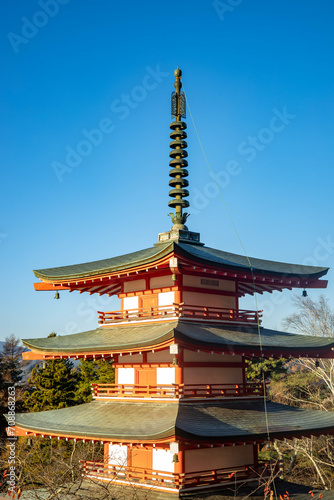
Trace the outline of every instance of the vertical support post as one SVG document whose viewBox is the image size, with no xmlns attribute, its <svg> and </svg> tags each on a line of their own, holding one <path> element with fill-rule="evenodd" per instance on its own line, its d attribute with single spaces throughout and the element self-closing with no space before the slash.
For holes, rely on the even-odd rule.
<svg viewBox="0 0 334 500">
<path fill-rule="evenodd" d="M 175 384 L 180 385 L 184 383 L 183 380 L 184 380 L 183 373 L 183 349 L 180 345 L 179 348 L 179 353 L 176 355 L 175 356 L 178 362 L 178 363 L 175 367 Z"/>
<path fill-rule="evenodd" d="M 104 463 L 107 464 L 109 463 L 109 442 L 105 442 L 104 445 Z"/>
<path fill-rule="evenodd" d="M 178 276 L 178 280 L 177 282 L 178 288 L 175 292 L 175 303 L 180 304 L 182 301 L 182 290 L 180 289 L 180 285 L 179 281 L 180 279 Z"/>
<path fill-rule="evenodd" d="M 180 475 L 184 474 L 185 470 L 185 452 L 184 452 L 182 443 L 179 443 L 179 452 L 177 453 L 178 459 L 178 463 L 177 461 L 174 465 L 174 473 L 178 475 L 176 479 L 176 483 L 177 489 L 180 489 L 182 484 L 181 485 L 182 478 L 180 478 Z"/>
<path fill-rule="evenodd" d="M 254 444 L 253 445 L 253 456 L 254 464 L 254 468 L 257 469 L 259 464 L 258 461 L 258 444 L 256 443 Z"/>
<path fill-rule="evenodd" d="M 242 392 L 246 393 L 246 364 L 244 356 L 242 356 L 242 375 L 244 391 Z"/>
<path fill-rule="evenodd" d="M 115 385 L 119 384 L 118 383 L 118 364 L 119 356 L 115 354 L 113 356 L 114 361 L 113 364 L 115 368 Z"/>
</svg>

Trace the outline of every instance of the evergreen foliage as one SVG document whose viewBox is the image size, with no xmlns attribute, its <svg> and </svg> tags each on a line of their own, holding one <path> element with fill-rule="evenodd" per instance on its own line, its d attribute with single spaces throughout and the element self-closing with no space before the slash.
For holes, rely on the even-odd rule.
<svg viewBox="0 0 334 500">
<path fill-rule="evenodd" d="M 113 366 L 112 367 L 112 362 L 104 359 L 101 359 L 97 361 L 98 368 L 99 366 L 98 378 L 97 382 L 102 384 L 103 383 L 114 383 L 115 379 L 115 370 Z"/>
<path fill-rule="evenodd" d="M 246 360 L 247 366 L 246 373 L 247 379 L 262 382 L 263 380 L 267 381 L 272 380 L 279 380 L 283 374 L 287 372 L 286 360 L 282 358 L 278 359 L 270 358 L 265 359 L 260 359 L 256 358 L 255 360 Z"/>
<path fill-rule="evenodd" d="M 76 393 L 78 381 L 78 376 L 74 369 L 73 363 L 67 359 L 58 359 L 54 360 L 49 360 L 35 366 L 32 371 L 31 376 L 28 381 L 32 389 L 24 394 L 26 398 L 25 403 L 26 408 L 33 412 L 45 410 L 56 409 L 72 406 L 76 404 Z M 57 335 L 53 332 L 47 337 L 53 337 Z"/>
<path fill-rule="evenodd" d="M 114 369 L 111 362 L 103 359 L 97 361 L 81 359 L 78 369 L 78 375 L 79 379 L 78 386 L 76 393 L 76 400 L 81 403 L 92 401 L 91 383 L 113 383 L 115 378 L 114 375 Z"/>
<path fill-rule="evenodd" d="M 25 405 L 31 412 L 53 409 L 63 408 L 74 405 L 78 379 L 72 361 L 60 359 L 43 362 L 42 366 L 36 365 L 32 371 L 31 377 L 28 381 L 33 388 L 31 392 L 25 392 L 26 398 Z"/>
<path fill-rule="evenodd" d="M 92 397 L 91 384 L 97 381 L 98 377 L 98 366 L 96 361 L 81 359 L 80 363 L 78 367 L 78 384 L 76 392 L 76 399 L 78 403 L 83 403 L 91 401 Z"/>
<path fill-rule="evenodd" d="M 22 361 L 22 353 L 24 352 L 24 348 L 20 345 L 21 341 L 12 334 L 5 339 L 5 343 L 2 350 L 1 357 L 1 369 L 3 381 L 9 384 L 15 384 L 21 381 L 23 372 L 22 367 L 26 363 Z"/>
<path fill-rule="evenodd" d="M 10 335 L 4 339 L 6 340 L 0 353 L 0 436 L 4 436 L 7 423 L 3 415 L 7 413 L 8 401 L 8 388 L 15 386 L 15 411 L 18 412 L 22 411 L 23 393 L 25 389 L 22 381 L 23 373 L 22 368 L 30 362 L 28 361 L 22 361 L 22 354 L 25 350 L 20 344 L 20 340 L 13 335 Z"/>
</svg>

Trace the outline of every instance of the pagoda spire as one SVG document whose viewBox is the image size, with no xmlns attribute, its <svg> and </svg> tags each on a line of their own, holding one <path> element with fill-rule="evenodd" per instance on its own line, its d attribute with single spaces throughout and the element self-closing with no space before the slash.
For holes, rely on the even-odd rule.
<svg viewBox="0 0 334 500">
<path fill-rule="evenodd" d="M 199 233 L 190 232 L 185 224 L 190 214 L 182 211 L 190 206 L 189 201 L 185 200 L 189 195 L 187 188 L 189 184 L 187 179 L 188 175 L 187 167 L 189 162 L 186 159 L 188 155 L 186 149 L 188 145 L 186 141 L 187 135 L 185 131 L 188 125 L 181 119 L 186 118 L 186 101 L 184 92 L 182 90 L 182 80 L 181 82 L 182 71 L 178 67 L 174 72 L 175 80 L 174 84 L 175 90 L 171 95 L 171 113 L 173 121 L 170 125 L 171 130 L 170 135 L 171 140 L 170 145 L 171 150 L 169 154 L 170 158 L 169 164 L 170 168 L 169 174 L 170 178 L 169 184 L 170 188 L 169 195 L 171 199 L 168 203 L 169 207 L 175 209 L 175 213 L 172 212 L 168 214 L 171 218 L 173 225 L 170 231 L 159 234 L 159 243 L 165 242 L 169 240 L 192 243 L 201 245 Z"/>
<path fill-rule="evenodd" d="M 189 215 L 187 212 L 183 213 L 183 209 L 189 207 L 189 202 L 183 198 L 189 197 L 189 191 L 185 188 L 190 184 L 186 179 L 188 172 L 185 167 L 188 167 L 188 162 L 185 158 L 189 155 L 186 150 L 187 146 L 186 138 L 188 133 L 184 132 L 188 125 L 181 119 L 186 117 L 186 105 L 184 92 L 181 91 L 182 85 L 181 79 L 182 72 L 178 67 L 174 72 L 175 80 L 174 86 L 176 91 L 171 94 L 171 114 L 174 119 L 170 126 L 171 131 L 170 136 L 171 140 L 170 145 L 171 150 L 169 155 L 171 158 L 169 165 L 171 168 L 169 175 L 171 178 L 168 185 L 173 188 L 169 191 L 169 195 L 172 199 L 168 203 L 169 207 L 175 208 L 175 214 L 170 214 L 173 224 L 173 229 L 188 229 L 185 225 L 186 220 Z"/>
</svg>

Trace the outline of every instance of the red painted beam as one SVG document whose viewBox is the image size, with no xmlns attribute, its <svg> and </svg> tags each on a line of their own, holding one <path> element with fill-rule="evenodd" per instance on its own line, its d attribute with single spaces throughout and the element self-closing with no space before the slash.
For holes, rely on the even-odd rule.
<svg viewBox="0 0 334 500">
<path fill-rule="evenodd" d="M 38 283 L 34 283 L 34 289 L 37 291 L 45 291 L 64 290 L 69 290 L 72 288 L 68 286 L 56 285 L 51 284 L 53 283 L 40 282 L 36 282 Z"/>
</svg>

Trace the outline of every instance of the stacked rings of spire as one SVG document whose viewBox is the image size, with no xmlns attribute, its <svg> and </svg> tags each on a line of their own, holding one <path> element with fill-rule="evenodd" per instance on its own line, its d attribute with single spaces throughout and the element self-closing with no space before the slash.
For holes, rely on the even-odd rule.
<svg viewBox="0 0 334 500">
<path fill-rule="evenodd" d="M 185 122 L 176 120 L 170 124 L 171 133 L 170 134 L 171 141 L 170 146 L 171 150 L 169 154 L 171 159 L 169 165 L 171 168 L 169 175 L 171 178 L 168 185 L 173 188 L 169 191 L 169 195 L 172 199 L 169 201 L 168 205 L 179 211 L 185 208 L 189 207 L 189 202 L 183 198 L 189 197 L 189 192 L 186 188 L 190 183 L 184 178 L 188 176 L 188 172 L 185 167 L 187 167 L 189 163 L 185 159 L 188 155 L 186 150 L 187 146 L 187 143 L 184 139 L 188 138 L 185 130 L 187 126 Z"/>
</svg>

